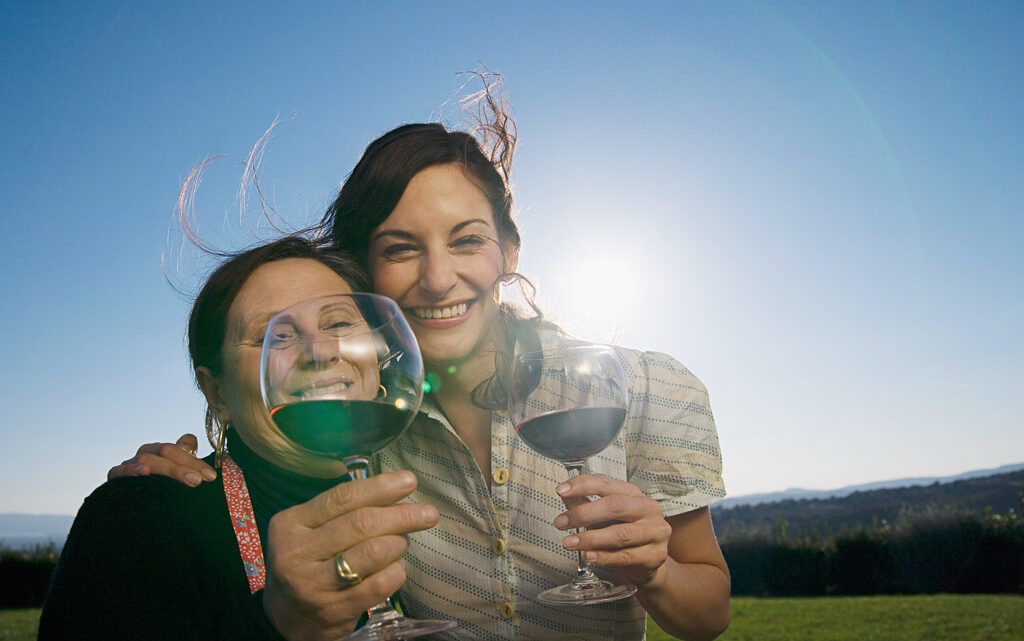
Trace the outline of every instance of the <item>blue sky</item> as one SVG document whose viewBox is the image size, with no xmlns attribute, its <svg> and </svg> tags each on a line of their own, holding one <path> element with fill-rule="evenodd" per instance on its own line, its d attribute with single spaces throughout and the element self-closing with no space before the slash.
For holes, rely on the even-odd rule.
<svg viewBox="0 0 1024 641">
<path fill-rule="evenodd" d="M 1023 461 L 1024 259 L 1024 43 L 1024 7 L 1014 2 L 830 2 L 504 3 L 457 2 L 179 3 L 164 8 L 132 3 L 0 3 L 0 254 L 2 317 L 0 511 L 72 513 L 107 471 L 142 443 L 202 430 L 203 404 L 192 382 L 182 338 L 188 302 L 167 284 L 160 256 L 170 256 L 169 279 L 189 292 L 205 265 L 182 247 L 172 218 L 180 182 L 197 160 L 226 153 L 208 173 L 196 201 L 204 238 L 242 244 L 235 193 L 246 153 L 277 115 L 283 117 L 264 159 L 262 182 L 283 216 L 296 224 L 317 218 L 368 142 L 396 124 L 451 116 L 460 71 L 485 65 L 504 74 L 521 134 L 514 181 L 524 246 L 520 268 L 540 286 L 543 307 L 578 335 L 673 354 L 708 385 L 722 441 L 727 488 L 734 495 L 795 487 L 826 488 L 903 476 L 941 475 Z"/>
</svg>

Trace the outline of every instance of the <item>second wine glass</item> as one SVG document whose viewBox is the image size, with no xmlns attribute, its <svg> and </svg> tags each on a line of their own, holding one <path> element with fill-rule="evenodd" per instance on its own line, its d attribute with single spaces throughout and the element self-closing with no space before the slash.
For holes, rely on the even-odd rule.
<svg viewBox="0 0 1024 641">
<path fill-rule="evenodd" d="M 396 304 L 389 298 L 372 294 L 343 294 L 307 300 L 280 311 L 269 320 L 261 354 L 261 391 L 271 416 L 283 435 L 302 448 L 343 461 L 354 479 L 367 477 L 369 457 L 395 439 L 411 424 L 422 401 L 423 365 L 415 338 Z M 456 627 L 456 622 L 410 619 L 397 613 L 388 599 L 371 609 L 368 623 L 345 638 L 349 641 L 410 639 Z"/>
<path fill-rule="evenodd" d="M 523 353 L 514 357 L 509 380 L 509 415 L 519 437 L 538 454 L 560 461 L 572 478 L 580 474 L 586 460 L 604 449 L 616 438 L 624 423 L 629 401 L 625 375 L 615 349 L 604 345 L 583 345 Z M 538 601 L 554 604 L 598 604 L 626 598 L 636 593 L 636 586 L 617 585 L 595 576 L 581 550 L 577 551 L 577 574 L 571 583 L 546 590 L 538 595 Z"/>
</svg>

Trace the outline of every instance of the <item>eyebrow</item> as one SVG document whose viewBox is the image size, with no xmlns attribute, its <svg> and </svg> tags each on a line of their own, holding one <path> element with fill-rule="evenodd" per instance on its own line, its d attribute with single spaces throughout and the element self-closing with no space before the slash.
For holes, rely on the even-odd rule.
<svg viewBox="0 0 1024 641">
<path fill-rule="evenodd" d="M 261 338 L 269 324 L 269 320 L 274 316 L 276 312 L 271 312 L 253 316 L 244 320 L 240 325 L 240 339 L 245 339 L 250 338 L 256 333 L 257 329 L 262 328 Z"/>
<path fill-rule="evenodd" d="M 373 237 L 372 242 L 376 242 L 380 239 L 388 237 L 392 237 L 400 239 L 416 239 L 415 234 L 402 230 L 385 230 L 378 233 Z M 460 222 L 453 226 L 449 234 L 450 235 L 458 233 L 468 226 L 475 224 L 489 225 L 488 221 L 481 218 L 473 218 Z"/>
</svg>

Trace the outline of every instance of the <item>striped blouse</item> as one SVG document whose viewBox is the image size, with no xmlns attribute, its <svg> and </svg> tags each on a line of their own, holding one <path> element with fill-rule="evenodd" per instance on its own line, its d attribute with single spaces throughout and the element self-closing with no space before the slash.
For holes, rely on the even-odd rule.
<svg viewBox="0 0 1024 641">
<path fill-rule="evenodd" d="M 419 618 L 457 619 L 460 626 L 435 638 L 482 641 L 504 639 L 644 640 L 646 614 L 636 598 L 592 606 L 553 606 L 536 601 L 537 593 L 568 581 L 575 574 L 575 556 L 560 544 L 566 533 L 555 529 L 552 521 L 566 508 L 553 489 L 568 477 L 562 464 L 538 455 L 518 439 L 505 411 L 493 413 L 491 433 L 491 482 L 484 478 L 470 451 L 435 404 L 427 398 L 416 421 L 403 436 L 375 457 L 375 466 L 384 471 L 406 469 L 416 472 L 419 489 L 407 500 L 433 503 L 441 513 L 437 527 L 412 535 L 405 559 L 408 578 L 400 596 L 408 613 Z M 629 383 L 630 402 L 623 431 L 607 449 L 590 459 L 583 473 L 601 473 L 628 481 L 659 502 L 666 517 L 703 507 L 725 496 L 718 438 L 705 387 L 692 373 L 668 355 L 617 348 Z M 541 334 L 544 347 L 574 342 L 550 330 Z"/>
</svg>

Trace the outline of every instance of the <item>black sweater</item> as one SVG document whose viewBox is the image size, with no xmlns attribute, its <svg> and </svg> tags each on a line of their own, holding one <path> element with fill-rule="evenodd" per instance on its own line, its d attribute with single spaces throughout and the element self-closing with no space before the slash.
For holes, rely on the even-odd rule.
<svg viewBox="0 0 1024 641">
<path fill-rule="evenodd" d="M 167 477 L 115 478 L 96 489 L 80 508 L 59 559 L 40 619 L 39 640 L 76 639 L 224 640 L 239 639 L 254 641 L 282 639 L 262 610 L 262 591 L 251 594 L 228 511 L 221 478 L 193 489 Z M 265 463 L 235 439 L 229 438 L 229 449 L 245 473 L 264 546 L 266 542 L 266 524 L 275 511 L 272 499 L 259 491 L 260 481 L 269 479 L 257 463 Z M 307 490 L 304 501 L 338 480 L 319 481 Z M 271 480 L 284 472 L 272 467 Z"/>
</svg>

